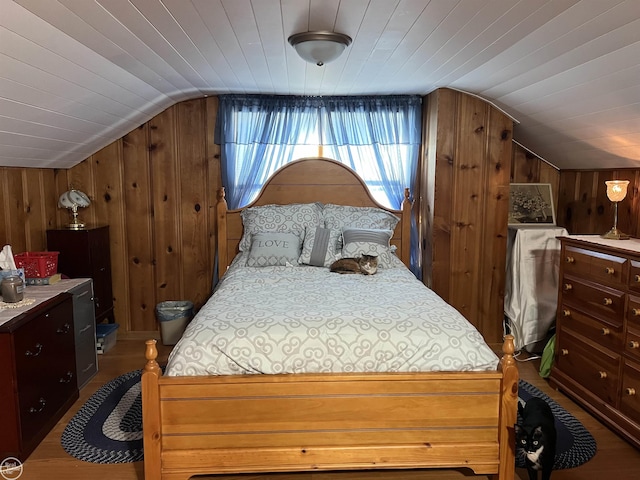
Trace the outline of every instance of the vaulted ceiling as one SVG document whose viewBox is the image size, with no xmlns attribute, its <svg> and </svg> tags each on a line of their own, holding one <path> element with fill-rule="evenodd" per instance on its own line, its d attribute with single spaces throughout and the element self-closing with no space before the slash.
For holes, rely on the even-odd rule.
<svg viewBox="0 0 640 480">
<path fill-rule="evenodd" d="M 516 119 L 515 140 L 550 163 L 562 169 L 640 167 L 640 0 L 137 0 L 0 0 L 0 166 L 67 168 L 73 166 L 173 104 L 186 99 L 228 93 L 257 93 L 295 95 L 349 95 L 426 94 L 442 86 L 459 89 L 489 100 Z M 289 35 L 310 30 L 336 31 L 352 36 L 353 42 L 339 59 L 322 67 L 303 62 L 287 42 Z"/>
</svg>

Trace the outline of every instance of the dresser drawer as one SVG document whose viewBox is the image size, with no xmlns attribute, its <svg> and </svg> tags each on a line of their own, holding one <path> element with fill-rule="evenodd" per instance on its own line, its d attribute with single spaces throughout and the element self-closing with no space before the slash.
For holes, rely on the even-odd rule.
<svg viewBox="0 0 640 480">
<path fill-rule="evenodd" d="M 622 413 L 626 415 L 634 421 L 640 424 L 640 364 L 626 360 L 624 365 L 622 383 L 622 391 L 620 409 Z"/>
<path fill-rule="evenodd" d="M 54 415 L 67 399 L 71 397 L 77 389 L 74 338 L 72 314 L 72 301 L 68 300 L 55 306 L 48 311 L 36 317 L 15 332 L 14 339 L 17 388 L 20 407 L 21 433 L 23 438 L 31 438 L 42 428 L 42 424 Z"/>
<path fill-rule="evenodd" d="M 563 251 L 562 261 L 564 262 L 564 272 L 570 274 L 580 277 L 587 277 L 592 280 L 605 285 L 620 288 L 626 287 L 629 273 L 629 260 L 623 257 L 587 250 L 572 246 L 566 245 Z"/>
<path fill-rule="evenodd" d="M 621 356 L 570 330 L 561 327 L 558 332 L 558 343 L 555 358 L 556 368 L 582 385 L 598 397 L 615 408 L 619 405 L 617 391 L 620 373 Z"/>
<path fill-rule="evenodd" d="M 636 292 L 640 292 L 640 261 L 634 260 L 630 260 L 630 269 L 628 285 L 629 289 Z"/>
<path fill-rule="evenodd" d="M 562 290 L 562 302 L 591 315 L 606 318 L 613 322 L 620 322 L 624 317 L 626 294 L 622 291 L 568 275 L 564 275 L 561 282 L 560 287 Z"/>
<path fill-rule="evenodd" d="M 564 328 L 577 332 L 604 347 L 614 351 L 619 351 L 623 348 L 624 340 L 624 332 L 622 318 L 608 318 L 605 320 L 598 319 L 573 308 L 572 306 L 563 303 L 558 310 L 557 323 Z"/>
</svg>

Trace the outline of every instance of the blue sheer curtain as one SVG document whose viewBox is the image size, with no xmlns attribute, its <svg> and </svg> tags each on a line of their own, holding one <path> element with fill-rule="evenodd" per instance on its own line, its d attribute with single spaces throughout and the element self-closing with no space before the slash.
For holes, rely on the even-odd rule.
<svg viewBox="0 0 640 480">
<path fill-rule="evenodd" d="M 323 146 L 323 155 L 332 158 L 349 166 L 360 175 L 380 203 L 390 208 L 399 209 L 404 198 L 404 187 L 416 191 L 417 165 L 421 140 L 421 96 L 337 97 L 315 97 L 248 95 L 220 95 L 216 131 L 217 143 L 221 144 L 221 163 L 222 179 L 229 208 L 235 209 L 249 204 L 257 195 L 269 176 L 282 166 L 296 159 L 301 146 Z M 413 220 L 412 231 L 412 261 L 414 273 L 419 274 L 418 261 L 417 229 Z"/>
</svg>

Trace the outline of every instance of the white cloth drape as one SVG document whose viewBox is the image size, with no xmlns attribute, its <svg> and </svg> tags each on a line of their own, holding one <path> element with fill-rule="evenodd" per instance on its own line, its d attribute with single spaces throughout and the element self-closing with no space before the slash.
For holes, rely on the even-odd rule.
<svg viewBox="0 0 640 480">
<path fill-rule="evenodd" d="M 557 310 L 560 242 L 556 237 L 568 235 L 567 229 L 560 227 L 509 227 L 504 312 L 510 329 L 515 338 L 515 349 L 526 349 L 531 352 L 540 347 L 539 342 L 544 341 L 550 328 L 554 325 Z"/>
</svg>

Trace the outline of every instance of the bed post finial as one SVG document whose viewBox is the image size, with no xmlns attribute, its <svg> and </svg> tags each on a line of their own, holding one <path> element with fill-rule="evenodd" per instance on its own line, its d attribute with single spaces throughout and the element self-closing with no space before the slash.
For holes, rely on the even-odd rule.
<svg viewBox="0 0 640 480">
<path fill-rule="evenodd" d="M 160 371 L 160 367 L 156 360 L 158 355 L 156 344 L 158 342 L 154 339 L 150 339 L 145 342 L 146 346 L 145 355 L 147 362 L 144 368 L 145 372 L 154 372 L 156 373 Z"/>
<path fill-rule="evenodd" d="M 217 198 L 218 202 L 223 201 L 227 202 L 226 201 L 225 187 L 223 186 L 221 186 L 218 190 L 217 194 Z"/>
<path fill-rule="evenodd" d="M 502 383 L 500 424 L 499 431 L 500 461 L 498 478 L 501 480 L 513 480 L 515 473 L 515 430 L 514 426 L 517 421 L 518 389 L 519 377 L 518 370 L 514 356 L 515 351 L 514 336 L 510 334 L 505 335 L 502 348 L 503 354 L 499 365 L 499 369 L 502 373 Z"/>
</svg>

